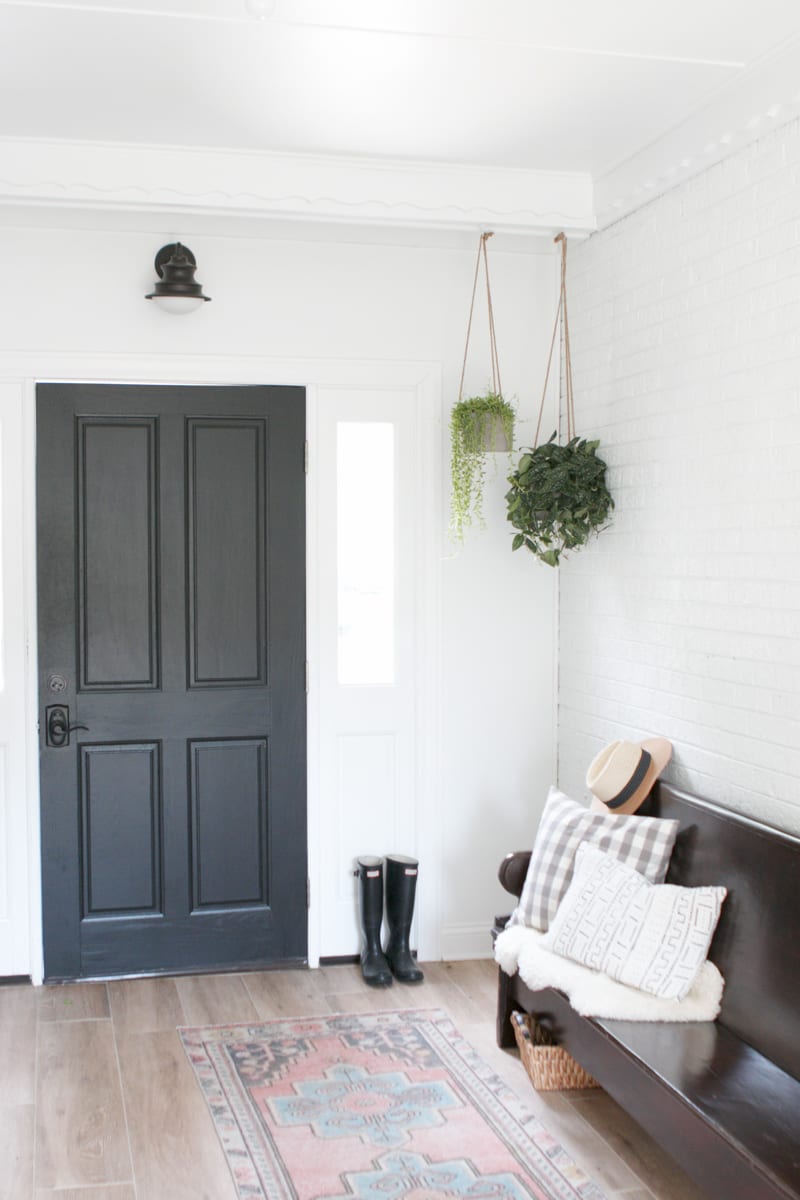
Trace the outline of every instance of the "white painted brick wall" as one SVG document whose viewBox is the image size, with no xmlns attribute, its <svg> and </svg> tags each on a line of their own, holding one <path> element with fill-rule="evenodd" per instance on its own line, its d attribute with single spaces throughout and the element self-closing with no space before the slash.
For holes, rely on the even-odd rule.
<svg viewBox="0 0 800 1200">
<path fill-rule="evenodd" d="M 578 432 L 600 438 L 617 506 L 613 524 L 591 547 L 574 556 L 560 571 L 559 778 L 565 790 L 584 795 L 586 767 L 600 747 L 614 739 L 663 734 L 674 743 L 674 758 L 666 776 L 678 786 L 800 834 L 800 124 L 793 122 L 570 251 L 569 298 Z"/>
</svg>

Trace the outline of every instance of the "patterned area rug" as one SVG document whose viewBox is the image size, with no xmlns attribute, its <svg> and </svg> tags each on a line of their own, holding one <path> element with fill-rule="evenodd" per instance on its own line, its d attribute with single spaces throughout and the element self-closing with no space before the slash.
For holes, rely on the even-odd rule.
<svg viewBox="0 0 800 1200">
<path fill-rule="evenodd" d="M 181 1029 L 183 1044 L 205 1096 L 241 1200 L 433 1200 L 462 1197 L 481 1200 L 605 1200 L 604 1195 L 538 1120 L 481 1060 L 441 1011 L 429 1009 L 277 1020 L 260 1024 Z"/>
</svg>

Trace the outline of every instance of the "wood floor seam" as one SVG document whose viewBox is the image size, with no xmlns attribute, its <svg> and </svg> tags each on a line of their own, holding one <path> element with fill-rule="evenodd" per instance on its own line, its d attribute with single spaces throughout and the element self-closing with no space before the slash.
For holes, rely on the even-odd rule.
<svg viewBox="0 0 800 1200">
<path fill-rule="evenodd" d="M 119 1184 L 128 1183 L 133 1187 L 134 1195 L 133 1200 L 139 1200 L 136 1178 L 136 1169 L 133 1155 L 127 1104 L 124 1083 L 122 1076 L 118 1042 L 111 1004 L 109 996 L 108 1000 L 115 1059 L 122 1104 L 122 1111 L 130 1165 L 130 1179 L 117 1181 Z"/>
<path fill-rule="evenodd" d="M 37 1175 L 38 1143 L 39 1135 L 38 1122 L 36 1114 L 38 1108 L 40 1061 L 40 1034 L 39 1001 L 37 997 L 34 1039 L 34 1115 L 32 1139 L 31 1178 L 31 1195 L 35 1196 L 38 1184 Z"/>
<path fill-rule="evenodd" d="M 89 1024 L 93 1023 L 98 1024 L 105 1022 L 111 1021 L 111 1016 L 97 1017 L 86 1016 L 73 1018 L 69 1017 L 57 1018 L 50 1018 L 44 1023 L 53 1026 L 53 1025 L 68 1024 L 73 1026 L 81 1024 Z"/>
<path fill-rule="evenodd" d="M 608 1151 L 612 1155 L 619 1161 L 621 1167 L 626 1167 L 636 1179 L 636 1186 L 621 1190 L 621 1195 L 624 1196 L 626 1191 L 630 1194 L 636 1195 L 637 1189 L 641 1188 L 647 1191 L 647 1185 L 640 1173 L 632 1163 L 621 1156 L 615 1147 L 608 1139 L 604 1138 Z M 596 1133 L 595 1128 L 583 1110 L 584 1104 L 571 1102 L 575 1099 L 575 1093 L 569 1093 L 569 1099 L 573 1110 L 586 1127 L 588 1132 Z M 590 1097 L 585 1103 L 591 1103 Z"/>
</svg>

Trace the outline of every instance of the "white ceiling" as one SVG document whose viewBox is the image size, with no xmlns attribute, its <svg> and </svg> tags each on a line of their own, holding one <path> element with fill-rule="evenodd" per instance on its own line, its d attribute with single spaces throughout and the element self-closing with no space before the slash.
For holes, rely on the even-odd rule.
<svg viewBox="0 0 800 1200">
<path fill-rule="evenodd" d="M 0 138 L 195 148 L 378 160 L 387 168 L 414 162 L 542 173 L 567 171 L 607 182 L 663 144 L 655 171 L 663 184 L 698 160 L 702 125 L 711 119 L 718 151 L 765 121 L 765 105 L 789 115 L 800 99 L 800 5 L 794 0 L 673 0 L 668 4 L 637 0 L 384 0 L 0 0 Z M 645 196 L 652 165 L 645 166 L 638 186 Z M 606 186 L 606 203 L 618 203 Z"/>
</svg>

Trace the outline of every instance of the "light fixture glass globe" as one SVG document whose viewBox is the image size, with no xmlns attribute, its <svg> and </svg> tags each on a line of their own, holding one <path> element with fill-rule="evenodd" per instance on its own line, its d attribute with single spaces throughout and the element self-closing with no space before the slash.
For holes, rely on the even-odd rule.
<svg viewBox="0 0 800 1200">
<path fill-rule="evenodd" d="M 249 16 L 257 20 L 263 20 L 271 16 L 275 7 L 275 0 L 245 0 L 245 7 Z"/>
<path fill-rule="evenodd" d="M 185 315 L 203 306 L 204 302 L 203 297 L 196 297 L 155 295 L 152 299 L 161 309 L 174 315 Z"/>
</svg>

